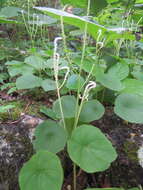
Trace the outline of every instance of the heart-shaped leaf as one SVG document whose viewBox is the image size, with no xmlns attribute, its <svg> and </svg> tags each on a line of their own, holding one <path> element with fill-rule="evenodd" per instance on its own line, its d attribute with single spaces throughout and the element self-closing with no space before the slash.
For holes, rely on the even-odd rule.
<svg viewBox="0 0 143 190">
<path fill-rule="evenodd" d="M 32 55 L 30 56 L 25 59 L 25 63 L 26 63 L 31 66 L 38 70 L 42 70 L 42 69 L 46 68 L 46 61 L 42 58 L 38 56 L 34 55 Z"/>
<path fill-rule="evenodd" d="M 82 64 L 82 69 L 86 72 L 90 73 L 92 70 L 92 73 L 95 73 L 96 72 L 96 68 L 94 67 L 96 67 L 96 63 L 87 59 L 84 59 L 83 63 Z M 81 59 L 79 58 L 75 58 L 74 61 L 74 63 L 80 67 L 81 65 Z"/>
<path fill-rule="evenodd" d="M 73 162 L 75 162 L 80 168 L 89 173 L 101 171 L 106 170 L 110 165 L 112 161 L 116 159 L 117 156 L 115 151 L 111 143 L 104 135 L 99 129 L 91 125 L 81 125 L 80 127 L 76 128 L 73 132 L 71 137 L 68 142 L 68 151 L 69 155 Z"/>
<path fill-rule="evenodd" d="M 105 110 L 102 104 L 97 100 L 93 100 L 85 102 L 83 106 L 80 114 L 79 121 L 85 122 L 89 122 L 100 119 L 103 115 L 105 111 Z"/>
<path fill-rule="evenodd" d="M 64 117 L 65 118 L 71 118 L 75 117 L 76 102 L 76 98 L 74 96 L 70 96 L 66 95 L 68 96 L 62 96 L 61 99 L 62 109 Z M 61 113 L 60 107 L 59 100 L 56 100 L 53 105 L 53 110 L 56 114 L 57 119 L 58 118 L 62 118 Z"/>
<path fill-rule="evenodd" d="M 26 74 L 22 76 L 18 78 L 17 77 L 16 84 L 17 89 L 29 89 L 37 87 L 40 87 L 41 85 L 42 79 L 38 77 L 31 74 Z"/>
<path fill-rule="evenodd" d="M 121 94 L 116 98 L 115 103 L 114 112 L 120 117 L 125 120 L 133 123 L 143 123 L 143 99 L 142 97 L 135 94 Z"/>
<path fill-rule="evenodd" d="M 135 94 L 143 97 L 143 81 L 138 80 L 134 79 L 128 79 L 130 78 L 126 79 L 123 81 L 124 89 L 121 91 L 122 93 Z"/>
<path fill-rule="evenodd" d="M 41 85 L 43 89 L 47 92 L 48 91 L 55 90 L 56 89 L 56 85 L 54 80 L 48 79 L 46 79 L 42 81 Z"/>
<path fill-rule="evenodd" d="M 35 136 L 36 138 L 33 143 L 35 148 L 37 151 L 42 150 L 47 150 L 54 153 L 58 153 L 59 151 L 63 150 L 66 143 L 67 137 L 66 131 L 59 125 L 55 121 L 49 120 L 48 120 L 38 125 L 37 129 L 36 127 Z"/>
<path fill-rule="evenodd" d="M 129 68 L 127 64 L 123 62 L 119 63 L 117 63 L 111 67 L 108 71 L 109 76 L 110 75 L 113 75 L 117 77 L 118 79 L 122 80 L 126 78 L 128 76 L 129 72 Z"/>
<path fill-rule="evenodd" d="M 138 70 L 134 69 L 132 73 L 131 71 L 131 73 L 135 79 L 142 81 L 143 81 L 143 73 L 141 69 L 136 69 Z M 140 65 L 139 67 L 141 68 Z"/>
<path fill-rule="evenodd" d="M 68 88 L 71 90 L 76 90 L 81 88 L 84 83 L 84 79 L 81 77 L 78 76 L 80 75 L 74 74 L 70 76 L 67 81 L 66 86 Z"/>
<path fill-rule="evenodd" d="M 24 165 L 20 172 L 19 180 L 20 188 L 22 190 L 61 190 L 61 188 L 63 180 L 63 172 L 59 158 L 54 154 L 50 152 L 46 151 L 40 151 L 37 153 L 25 164 Z"/>
<path fill-rule="evenodd" d="M 8 71 L 10 75 L 10 76 L 14 77 L 14 76 L 22 74 L 23 76 L 26 72 L 26 74 L 32 74 L 34 72 L 34 68 L 24 63 L 17 61 L 16 61 L 12 60 L 14 61 L 9 61 L 4 64 L 8 65 Z"/>
<path fill-rule="evenodd" d="M 45 107 L 47 106 L 43 106 L 40 108 L 40 112 L 41 112 L 47 116 L 48 117 L 53 118 L 51 119 L 56 120 L 57 119 L 56 116 L 55 112 L 52 112 L 54 111 L 50 108 Z"/>
<path fill-rule="evenodd" d="M 124 87 L 121 82 L 119 78 L 115 75 L 111 75 L 107 73 L 103 73 L 103 75 L 101 72 L 101 74 L 97 76 L 97 81 L 101 83 L 101 84 L 107 88 L 108 88 L 115 91 L 121 91 Z"/>
</svg>

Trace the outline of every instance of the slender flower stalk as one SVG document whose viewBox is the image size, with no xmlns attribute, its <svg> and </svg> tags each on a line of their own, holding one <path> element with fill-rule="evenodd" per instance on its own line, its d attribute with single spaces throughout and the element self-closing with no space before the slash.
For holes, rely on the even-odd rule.
<svg viewBox="0 0 143 190">
<path fill-rule="evenodd" d="M 34 46 L 34 40 L 36 36 L 38 30 L 39 16 L 35 14 L 32 15 L 32 20 L 30 20 L 30 14 L 29 16 L 30 13 L 28 8 L 28 20 L 26 20 L 23 9 L 21 12 L 24 23 L 26 29 L 28 34 L 29 34 L 32 45 Z"/>
<path fill-rule="evenodd" d="M 60 108 L 62 120 L 64 128 L 66 128 L 64 117 L 64 113 L 63 112 L 61 99 L 60 92 L 59 82 L 58 77 L 59 67 L 59 63 L 60 55 L 57 53 L 58 43 L 59 40 L 63 40 L 62 39 L 61 37 L 57 37 L 56 39 L 55 37 L 54 44 L 54 53 L 53 58 L 54 62 L 53 60 L 54 68 L 54 73 L 56 86 L 58 98 Z M 64 80 L 65 82 L 65 79 Z"/>
</svg>

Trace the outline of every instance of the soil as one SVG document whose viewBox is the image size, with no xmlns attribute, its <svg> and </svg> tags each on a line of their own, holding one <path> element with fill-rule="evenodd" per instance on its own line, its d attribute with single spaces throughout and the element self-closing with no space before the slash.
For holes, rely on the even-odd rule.
<svg viewBox="0 0 143 190">
<path fill-rule="evenodd" d="M 137 156 L 137 151 L 143 143 L 142 135 L 143 133 L 143 126 L 141 125 L 127 123 L 119 118 L 113 113 L 112 108 L 106 107 L 106 112 L 103 118 L 98 121 L 91 122 L 92 124 L 101 129 L 116 149 L 118 154 L 118 158 L 112 163 L 110 168 L 104 172 L 100 172 L 92 174 L 88 174 L 81 170 L 77 166 L 77 190 L 83 190 L 88 187 L 96 187 L 100 188 L 107 187 L 124 187 L 125 189 L 138 186 L 143 184 L 143 168 L 139 164 Z M 20 169 L 25 162 L 30 159 L 34 152 L 31 141 L 32 137 L 31 135 L 35 127 L 41 120 L 33 116 L 28 116 L 33 123 L 29 122 L 29 124 L 25 118 L 18 121 L 18 123 L 12 124 L 0 124 L 0 190 L 19 190 L 18 181 L 18 176 Z M 65 178 L 62 190 L 71 190 L 72 178 L 72 163 L 69 159 L 67 155 L 66 151 L 62 151 L 59 155 L 62 161 L 63 166 L 65 174 Z M 22 122 L 26 121 L 27 123 Z"/>
</svg>

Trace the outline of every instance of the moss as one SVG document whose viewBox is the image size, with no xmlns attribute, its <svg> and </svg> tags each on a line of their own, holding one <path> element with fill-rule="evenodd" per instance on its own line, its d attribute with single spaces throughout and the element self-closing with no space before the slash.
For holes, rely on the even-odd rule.
<svg viewBox="0 0 143 190">
<path fill-rule="evenodd" d="M 0 120 L 4 121 L 11 120 L 16 120 L 21 117 L 20 116 L 20 115 L 23 110 L 24 106 L 24 102 L 20 101 L 13 101 L 9 102 L 3 102 L 3 106 L 10 105 L 14 105 L 15 107 L 8 111 L 3 113 L 0 113 Z"/>
<path fill-rule="evenodd" d="M 38 102 L 37 104 L 37 102 L 33 104 L 30 104 L 27 109 L 25 110 L 26 106 L 27 106 L 28 102 L 26 102 L 23 100 L 19 100 L 17 101 L 3 102 L 3 104 L 1 104 L 5 106 L 8 105 L 14 105 L 15 107 L 8 111 L 4 113 L 0 113 L 0 119 L 3 123 L 4 122 L 11 120 L 17 120 L 21 117 L 21 113 L 25 113 L 25 111 L 26 111 L 26 114 L 33 115 L 40 116 L 39 109 L 40 111 L 41 102 Z"/>
</svg>

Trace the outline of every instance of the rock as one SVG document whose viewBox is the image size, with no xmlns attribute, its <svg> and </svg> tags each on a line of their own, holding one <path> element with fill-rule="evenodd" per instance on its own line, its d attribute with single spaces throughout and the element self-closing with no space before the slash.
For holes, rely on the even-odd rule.
<svg viewBox="0 0 143 190">
<path fill-rule="evenodd" d="M 16 124 L 0 124 L 0 190 L 19 190 L 18 182 L 18 178 L 19 172 L 24 163 L 30 159 L 34 152 L 32 144 L 32 140 L 34 135 L 35 128 L 42 120 L 38 118 L 31 116 L 24 115 L 20 122 Z"/>
</svg>

